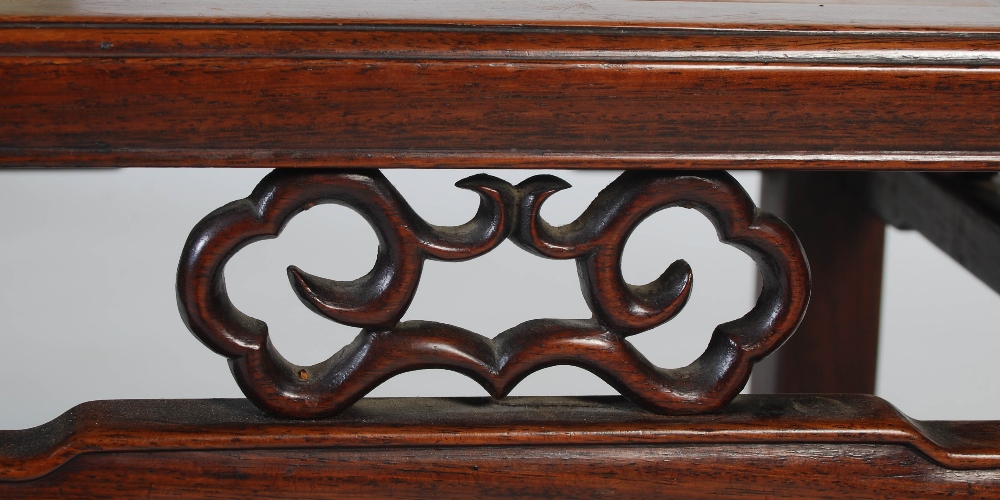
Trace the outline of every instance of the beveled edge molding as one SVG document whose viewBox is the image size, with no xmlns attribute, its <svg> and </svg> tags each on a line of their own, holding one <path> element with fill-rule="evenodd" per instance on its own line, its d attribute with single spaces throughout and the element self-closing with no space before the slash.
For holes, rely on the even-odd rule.
<svg viewBox="0 0 1000 500">
<path fill-rule="evenodd" d="M 139 166 L 153 168 L 199 167 L 207 168 L 328 168 L 333 165 L 351 169 L 384 169 L 407 168 L 430 169 L 582 169 L 621 170 L 635 168 L 662 170 L 822 170 L 929 171 L 1000 171 L 1000 151 L 864 151 L 831 153 L 803 152 L 746 152 L 712 153 L 581 151 L 572 152 L 465 150 L 442 151 L 386 150 L 245 149 L 157 148 L 98 150 L 63 148 L 0 148 L 0 168 L 129 168 Z"/>
<path fill-rule="evenodd" d="M 500 401 L 483 398 L 366 398 L 333 419 L 293 421 L 266 417 L 244 399 L 92 401 L 78 405 L 50 422 L 30 429 L 0 431 L 0 481 L 27 481 L 47 475 L 79 455 L 91 453 L 202 451 L 363 448 L 391 446 L 421 448 L 467 447 L 607 445 L 624 446 L 728 444 L 751 445 L 766 443 L 905 445 L 920 452 L 932 463 L 951 470 L 1000 469 L 1000 421 L 922 421 L 910 419 L 884 400 L 869 395 L 741 395 L 717 413 L 685 416 L 665 416 L 648 413 L 618 397 L 515 397 Z"/>
<path fill-rule="evenodd" d="M 49 68 L 31 76 L 52 85 L 51 72 L 65 72 L 67 80 L 89 80 L 91 85 L 51 89 L 51 95 L 77 97 L 66 102 L 35 92 L 35 85 L 10 98 L 7 136 L 21 135 L 0 147 L 0 168 L 197 167 L 328 167 L 335 164 L 354 168 L 581 168 L 600 162 L 602 168 L 635 168 L 704 169 L 1000 170 L 1000 150 L 995 137 L 976 133 L 996 125 L 994 107 L 988 97 L 1000 70 L 1000 32 L 995 28 L 891 28 L 836 26 L 664 25 L 609 23 L 328 19 L 130 19 L 82 18 L 0 19 L 0 70 L 25 63 Z M 545 66 L 519 72 L 545 81 L 577 75 L 583 66 L 608 66 L 597 79 L 605 84 L 626 67 L 664 66 L 720 72 L 732 80 L 725 87 L 749 93 L 727 104 L 730 116 L 749 116 L 755 109 L 740 104 L 767 98 L 731 70 L 753 68 L 755 72 L 837 70 L 844 74 L 820 85 L 812 81 L 793 91 L 830 97 L 824 102 L 811 101 L 810 128 L 827 127 L 789 143 L 803 118 L 782 108 L 776 118 L 757 117 L 749 124 L 758 137 L 740 148 L 694 139 L 700 136 L 738 136 L 726 117 L 680 119 L 674 126 L 693 142 L 669 142 L 672 133 L 657 130 L 656 116 L 614 117 L 614 109 L 597 106 L 580 116 L 581 108 L 551 110 L 591 122 L 605 136 L 614 131 L 596 124 L 611 122 L 636 133 L 610 141 L 564 140 L 553 137 L 520 150 L 523 142 L 503 121 L 458 123 L 452 117 L 442 121 L 455 131 L 484 125 L 478 140 L 449 151 L 446 137 L 430 133 L 431 141 L 418 141 L 406 134 L 393 134 L 383 151 L 370 137 L 382 137 L 384 116 L 352 110 L 349 119 L 369 123 L 360 129 L 338 126 L 343 117 L 303 105 L 303 136 L 332 137 L 355 134 L 344 141 L 367 149 L 331 148 L 329 144 L 288 137 L 268 148 L 253 140 L 225 149 L 233 135 L 268 137 L 287 128 L 280 111 L 251 112 L 249 107 L 268 103 L 282 91 L 268 84 L 274 77 L 261 78 L 248 92 L 250 101 L 220 102 L 213 115 L 229 121 L 218 127 L 207 126 L 203 115 L 185 108 L 199 96 L 189 90 L 238 84 L 217 79 L 175 89 L 161 76 L 143 77 L 120 70 L 138 64 L 241 68 L 283 63 L 302 70 L 323 61 L 349 65 L 386 64 L 398 69 L 412 65 Z M 905 72 L 906 79 L 880 81 L 880 109 L 886 111 L 897 105 L 915 110 L 906 116 L 873 116 L 868 89 L 858 88 L 856 75 Z M 128 109 L 103 100 L 99 89 L 131 77 Z M 473 94 L 437 94 L 444 108 L 460 108 L 483 97 Z M 624 87 L 608 91 L 608 99 L 627 103 L 647 96 Z M 155 102 L 143 101 L 150 94 L 173 102 L 168 126 Z M 71 116 L 90 121 L 77 130 L 52 117 Z M 678 110 L 666 98 L 654 105 L 668 119 Z M 927 117 L 923 126 L 913 117 L 937 108 L 956 111 Z M 657 82 L 666 96 L 678 90 L 668 77 Z M 360 92 L 344 102 L 386 99 Z M 892 137 L 894 141 L 850 141 L 866 135 Z M 327 92 L 325 85 L 311 85 L 303 95 Z M 358 73 L 329 79 L 358 78 L 360 88 L 370 84 Z M 449 78 L 424 84 L 428 95 Z M 499 106 L 491 112 L 502 116 L 518 110 Z M 561 101 L 572 102 L 577 89 L 564 91 Z M 191 138 L 173 132 L 190 128 L 200 132 Z M 467 113 L 481 117 L 485 111 L 473 105 Z M 538 120 L 541 131 L 559 126 Z M 473 86 L 483 82 L 480 74 L 466 83 Z M 720 105 L 718 100 L 706 104 L 706 112 Z M 930 77 L 929 83 L 907 75 Z M 851 98 L 838 98 L 854 88 Z M 262 121 L 245 120 L 250 113 Z M 116 118 L 100 121 L 109 112 Z"/>
<path fill-rule="evenodd" d="M 538 215 L 545 199 L 570 185 L 551 175 L 534 176 L 515 186 L 483 173 L 458 181 L 457 186 L 478 192 L 482 203 L 469 223 L 454 227 L 436 227 L 419 218 L 379 171 L 278 169 L 267 175 L 248 198 L 230 203 L 209 214 L 192 229 L 178 264 L 177 297 L 182 317 L 191 332 L 209 348 L 227 358 L 235 380 L 250 400 L 270 414 L 295 418 L 317 418 L 339 413 L 392 376 L 417 369 L 440 368 L 466 374 L 495 397 L 503 397 L 528 374 L 553 365 L 573 365 L 594 373 L 636 403 L 654 412 L 680 414 L 714 411 L 727 403 L 745 386 L 754 363 L 778 347 L 798 327 L 809 301 L 810 274 L 804 253 L 792 230 L 777 217 L 758 209 L 740 185 L 726 172 L 627 171 L 608 185 L 573 223 L 553 228 Z M 278 236 L 287 222 L 298 213 L 321 203 L 337 203 L 356 210 L 373 226 L 380 244 L 375 266 L 366 275 L 351 282 L 332 281 L 289 267 L 288 274 L 294 292 L 309 309 L 335 322 L 363 328 L 355 340 L 321 363 L 304 367 L 285 360 L 269 340 L 267 324 L 238 310 L 228 297 L 223 271 L 228 259 L 249 243 Z M 762 290 L 754 307 L 743 317 L 717 326 L 703 355 L 686 367 L 665 370 L 654 365 L 625 339 L 669 321 L 686 304 L 692 285 L 691 268 L 679 259 L 650 284 L 630 285 L 623 280 L 620 265 L 625 243 L 636 226 L 657 211 L 676 206 L 697 209 L 713 223 L 721 240 L 752 257 L 762 275 Z M 594 317 L 587 319 L 541 319 L 524 322 L 490 338 L 446 324 L 423 321 L 400 322 L 415 293 L 424 260 L 460 261 L 484 254 L 508 237 L 527 251 L 551 259 L 576 259 L 582 290 Z"/>
</svg>

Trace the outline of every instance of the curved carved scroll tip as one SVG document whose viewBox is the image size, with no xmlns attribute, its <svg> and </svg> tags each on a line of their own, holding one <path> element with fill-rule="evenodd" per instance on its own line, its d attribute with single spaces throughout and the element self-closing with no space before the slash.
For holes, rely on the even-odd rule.
<svg viewBox="0 0 1000 500">
<path fill-rule="evenodd" d="M 357 280 L 345 282 L 323 278 L 303 271 L 296 266 L 292 265 L 287 268 L 287 276 L 295 294 L 302 304 L 317 314 L 347 325 L 364 328 L 387 329 L 398 323 L 413 296 L 397 297 L 406 303 L 380 304 L 384 307 L 372 307 L 375 304 L 394 297 L 384 293 L 384 287 L 378 286 L 379 277 L 369 274 Z M 382 279 L 383 283 L 389 283 L 390 279 Z"/>
<path fill-rule="evenodd" d="M 534 194 L 547 193 L 546 196 L 555 192 L 573 187 L 570 183 L 556 176 L 547 174 L 542 174 L 529 177 L 517 185 L 516 188 L 521 196 L 520 198 L 523 202 L 525 196 Z"/>
<path fill-rule="evenodd" d="M 511 238 L 515 245 L 532 254 L 549 258 L 566 258 L 561 255 L 557 256 L 544 250 L 538 245 L 533 244 L 531 234 L 537 231 L 536 224 L 540 224 L 550 228 L 548 224 L 537 215 L 541 204 L 552 195 L 557 192 L 572 187 L 571 183 L 552 175 L 544 174 L 530 177 L 517 185 L 517 210 L 516 221 L 511 232 Z"/>
<path fill-rule="evenodd" d="M 493 249 L 508 237 L 513 220 L 517 194 L 515 188 L 505 180 L 486 174 L 476 174 L 454 183 L 456 187 L 476 192 L 480 197 L 480 205 L 475 215 L 467 223 L 456 226 L 445 227 L 426 224 L 420 219 L 414 234 L 419 239 L 420 249 L 424 258 L 446 261 L 462 261 L 476 257 Z"/>
<path fill-rule="evenodd" d="M 459 180 L 454 185 L 459 188 L 477 191 L 490 190 L 506 195 L 505 201 L 514 201 L 514 188 L 509 182 L 494 176 L 483 173 L 479 173 Z"/>
<path fill-rule="evenodd" d="M 508 237 L 514 217 L 517 191 L 509 182 L 487 174 L 477 174 L 458 181 L 455 186 L 476 192 L 480 197 L 480 205 L 474 216 L 465 224 L 449 227 L 431 225 L 418 216 L 386 181 L 383 191 L 390 194 L 378 200 L 373 208 L 395 215 L 368 218 L 379 238 L 379 252 L 374 267 L 368 274 L 354 281 L 336 281 L 309 274 L 294 266 L 287 268 L 288 278 L 295 294 L 306 307 L 320 315 L 347 325 L 376 329 L 389 329 L 400 320 L 413 298 L 425 259 L 456 261 L 471 259 L 493 249 Z"/>
<path fill-rule="evenodd" d="M 635 296 L 637 304 L 633 305 L 632 309 L 636 312 L 640 303 L 647 316 L 655 316 L 655 323 L 661 324 L 671 319 L 683 309 L 689 300 L 693 289 L 693 272 L 689 263 L 683 259 L 678 259 L 671 264 L 660 276 L 651 282 L 644 285 L 633 285 L 626 283 L 626 288 Z M 630 336 L 646 330 L 647 325 L 641 324 L 631 328 L 627 328 L 616 324 L 617 330 L 624 336 Z M 591 294 L 585 294 L 589 301 Z"/>
</svg>

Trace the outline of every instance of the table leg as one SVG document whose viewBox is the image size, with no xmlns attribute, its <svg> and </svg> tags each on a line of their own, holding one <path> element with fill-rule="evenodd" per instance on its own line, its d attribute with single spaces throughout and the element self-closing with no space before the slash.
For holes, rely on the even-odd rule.
<svg viewBox="0 0 1000 500">
<path fill-rule="evenodd" d="M 857 174 L 834 172 L 765 172 L 763 176 L 762 207 L 784 219 L 798 235 L 809 259 L 812 272 L 812 297 L 805 317 L 796 333 L 777 351 L 757 365 L 752 375 L 751 388 L 754 393 L 837 393 L 874 393 L 875 384 L 885 223 L 853 199 L 854 188 L 860 180 Z"/>
</svg>

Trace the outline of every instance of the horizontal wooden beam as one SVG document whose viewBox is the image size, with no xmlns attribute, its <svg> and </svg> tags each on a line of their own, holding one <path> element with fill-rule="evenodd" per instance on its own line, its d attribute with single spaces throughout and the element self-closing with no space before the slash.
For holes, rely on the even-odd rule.
<svg viewBox="0 0 1000 500">
<path fill-rule="evenodd" d="M 13 498 L 49 496 L 72 497 L 145 494 L 235 497 L 280 490 L 284 496 L 412 496 L 460 497 L 559 496 L 586 498 L 613 495 L 636 497 L 659 491 L 670 496 L 715 495 L 726 497 L 775 495 L 887 495 L 922 496 L 952 493 L 994 495 L 1000 491 L 1000 422 L 923 422 L 909 420 L 880 398 L 858 395 L 816 396 L 749 396 L 741 396 L 718 414 L 672 417 L 650 414 L 617 397 L 571 398 L 511 398 L 500 402 L 482 398 L 365 399 L 335 418 L 316 420 L 284 420 L 266 417 L 245 400 L 167 400 L 101 401 L 82 404 L 52 422 L 34 429 L 0 432 L 0 497 Z"/>
<path fill-rule="evenodd" d="M 904 169 L 1000 169 L 1000 32 L 985 30 L 916 30 L 815 27 L 808 30 L 767 26 L 722 27 L 480 22 L 304 22 L 179 23 L 165 19 L 43 21 L 12 17 L 0 21 L 0 167 L 192 166 L 637 168 Z"/>
<path fill-rule="evenodd" d="M 1000 293 L 1000 207 L 1000 185 L 996 174 L 939 174 L 878 172 L 860 174 L 864 180 L 859 192 L 868 206 L 889 224 L 906 229 L 915 229 L 995 291 Z"/>
</svg>

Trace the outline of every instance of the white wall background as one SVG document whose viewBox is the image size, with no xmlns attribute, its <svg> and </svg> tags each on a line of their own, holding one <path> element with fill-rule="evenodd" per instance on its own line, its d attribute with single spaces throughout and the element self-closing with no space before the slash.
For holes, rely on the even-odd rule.
<svg viewBox="0 0 1000 500">
<path fill-rule="evenodd" d="M 246 197 L 265 170 L 126 169 L 101 171 L 0 171 L 0 429 L 26 428 L 46 422 L 78 403 L 93 399 L 241 397 L 224 360 L 203 347 L 182 325 L 174 298 L 174 275 L 179 254 L 190 228 L 208 212 L 234 199 Z M 877 393 L 914 417 L 925 419 L 1000 419 L 1000 330 L 1000 298 L 917 234 L 888 231 Z M 331 279 L 352 279 L 365 273 L 373 263 L 377 242 L 366 222 L 348 209 L 327 204 L 295 217 L 279 239 L 253 244 L 233 258 L 226 273 L 232 300 L 245 312 L 268 322 L 276 346 L 291 360 L 305 364 L 325 359 L 355 336 L 356 330 L 329 322 L 304 308 L 291 292 L 284 273 L 289 263 Z M 749 257 L 718 242 L 711 224 L 697 212 L 672 208 L 644 221 L 627 245 L 623 265 L 626 281 L 648 283 L 676 258 L 684 258 L 694 267 L 695 285 L 691 302 L 674 321 L 632 339 L 649 358 L 663 366 L 682 366 L 699 356 L 716 324 L 741 316 L 751 307 L 755 272 Z M 463 263 L 428 262 L 415 299 L 405 318 L 444 321 L 491 336 L 525 320 L 539 317 L 588 318 L 572 261 L 550 261 L 535 257 L 507 242 L 488 255 Z M 462 224 L 476 211 L 478 196 L 450 185 L 473 172 L 395 170 L 386 174 L 423 218 L 440 225 Z M 484 395 L 484 390 L 466 377 L 446 371 L 424 371 L 395 377 L 372 394 L 378 396 Z M 609 172 L 556 172 L 575 186 L 547 201 L 542 214 L 555 225 L 571 221 L 616 174 Z M 513 394 L 610 394 L 612 390 L 596 377 L 580 369 L 557 366 L 528 377 Z M 737 177 L 756 199 L 760 181 L 757 173 L 736 173 Z M 515 183 L 537 172 L 508 171 L 495 174 Z"/>
</svg>

